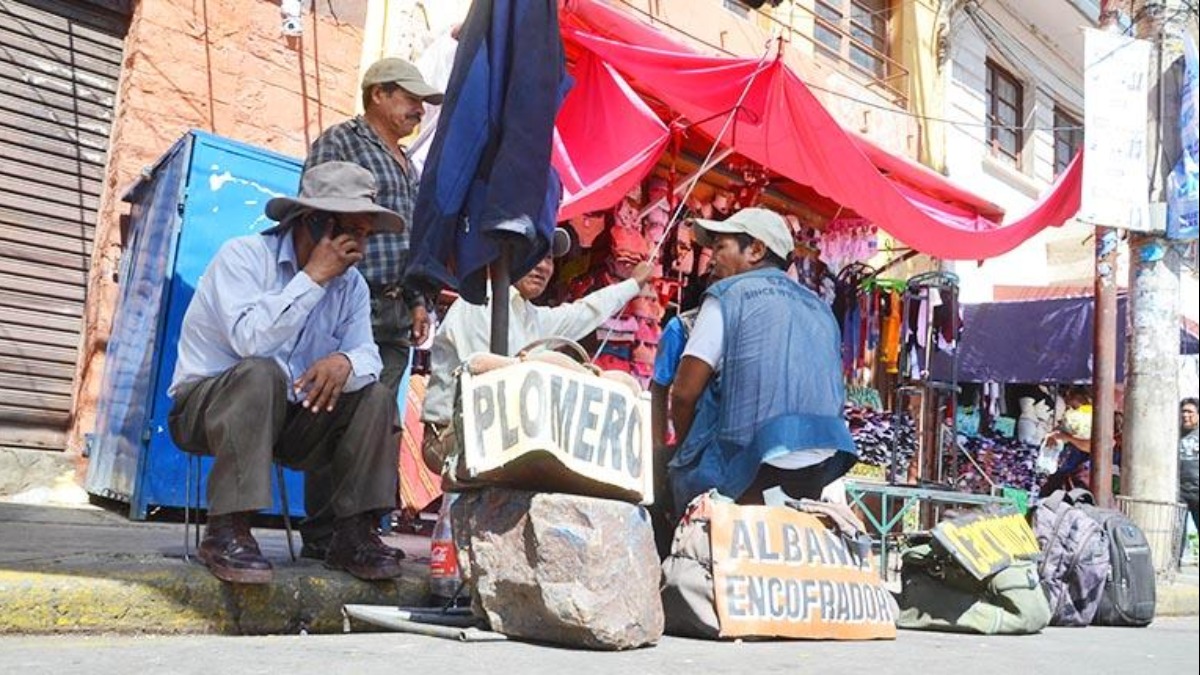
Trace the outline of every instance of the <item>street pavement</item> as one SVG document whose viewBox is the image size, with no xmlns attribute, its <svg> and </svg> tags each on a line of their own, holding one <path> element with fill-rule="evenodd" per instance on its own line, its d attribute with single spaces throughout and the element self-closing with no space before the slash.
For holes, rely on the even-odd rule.
<svg viewBox="0 0 1200 675">
<path fill-rule="evenodd" d="M 235 586 L 216 579 L 201 565 L 183 560 L 183 525 L 176 523 L 130 521 L 122 512 L 94 507 L 66 508 L 0 502 L 0 634 L 257 635 L 337 634 L 343 632 L 343 604 L 422 606 L 428 601 L 429 538 L 411 535 L 386 537 L 390 543 L 407 551 L 403 577 L 396 581 L 367 583 L 309 560 L 289 561 L 283 530 L 255 529 L 265 554 L 276 564 L 275 582 L 266 587 Z M 1195 567 L 1190 567 L 1170 582 L 1159 583 L 1158 616 L 1196 616 L 1200 611 L 1200 589 Z M 411 635 L 364 639 L 356 635 L 334 645 L 379 644 L 414 644 Z M 906 633 L 896 646 L 913 640 L 942 650 L 942 640 L 951 645 L 970 644 L 969 639 L 941 637 L 932 644 L 929 636 Z M 1087 636 L 1087 641 L 1106 641 L 1107 629 L 1090 628 L 1053 635 Z M 106 645 L 105 639 L 75 637 L 63 642 L 49 641 L 47 645 Z M 1117 631 L 1117 635 L 1157 636 L 1163 630 L 1157 622 L 1151 631 Z M 855 654 L 898 648 L 881 645 L 859 645 Z M 232 641 L 230 649 L 256 644 L 292 644 L 287 642 Z M 655 667 L 657 656 L 638 656 L 649 659 L 645 668 Z M 1039 637 L 1019 640 L 1021 645 L 1038 644 Z M 806 644 L 803 649 L 825 650 L 826 646 Z M 734 651 L 713 652 L 717 661 Z M 132 641 L 129 648 L 157 642 Z M 769 654 L 777 647 L 754 645 Z M 680 647 L 685 653 L 706 647 Z M 524 652 L 517 650 L 512 658 L 519 660 Z M 15 672 L 0 666 L 0 674 Z M 1003 641 L 979 644 L 1016 644 Z M 1151 647 L 1135 642 L 1132 647 Z"/>
<path fill-rule="evenodd" d="M 896 641 L 862 642 L 710 642 L 665 637 L 656 647 L 617 653 L 579 651 L 517 642 L 468 643 L 396 633 L 246 637 L 196 636 L 0 636 L 0 672 L 22 675 L 121 672 L 146 672 L 161 674 L 343 673 L 372 674 L 447 673 L 608 675 L 612 673 L 680 674 L 859 673 L 874 675 L 1012 675 L 1081 672 L 1093 675 L 1195 674 L 1200 668 L 1199 623 L 1196 617 L 1157 619 L 1149 628 L 1051 628 L 1034 636 L 994 637 L 902 631 Z"/>
</svg>

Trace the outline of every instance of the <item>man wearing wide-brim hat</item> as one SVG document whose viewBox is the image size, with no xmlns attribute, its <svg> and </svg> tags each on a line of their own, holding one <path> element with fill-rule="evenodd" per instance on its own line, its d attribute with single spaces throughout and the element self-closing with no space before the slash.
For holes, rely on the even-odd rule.
<svg viewBox="0 0 1200 675">
<path fill-rule="evenodd" d="M 198 555 L 217 578 L 233 583 L 268 583 L 273 571 L 250 532 L 250 516 L 272 505 L 271 470 L 273 460 L 304 471 L 326 469 L 333 475 L 334 535 L 325 559 L 326 565 L 368 580 L 392 578 L 401 572 L 395 557 L 374 532 L 380 516 L 394 508 L 396 489 L 395 400 L 390 388 L 380 383 L 381 360 L 372 336 L 368 287 L 355 265 L 362 260 L 365 239 L 374 232 L 400 232 L 405 225 L 397 214 L 376 204 L 376 184 L 370 172 L 352 163 L 332 162 L 312 167 L 302 178 L 300 196 L 272 198 L 264 212 L 279 224 L 259 234 L 234 238 L 221 248 L 202 276 L 184 318 L 170 395 L 175 403 L 168 419 L 173 438 L 183 450 L 215 457 L 208 481 L 209 522 Z"/>
</svg>

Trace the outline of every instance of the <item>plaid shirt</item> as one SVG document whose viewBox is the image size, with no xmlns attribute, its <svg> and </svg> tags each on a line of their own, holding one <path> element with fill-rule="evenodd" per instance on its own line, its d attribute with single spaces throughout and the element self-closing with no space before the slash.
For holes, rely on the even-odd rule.
<svg viewBox="0 0 1200 675">
<path fill-rule="evenodd" d="M 374 175 L 377 186 L 377 203 L 398 213 L 405 222 L 405 230 L 401 233 L 375 233 L 368 240 L 364 258 L 357 267 L 370 286 L 373 295 L 384 286 L 401 282 L 408 261 L 410 232 L 419 183 L 415 167 L 410 163 L 405 168 L 362 117 L 358 116 L 325 130 L 312 145 L 303 170 L 328 161 L 348 161 L 361 165 Z M 406 291 L 405 300 L 409 307 L 420 301 L 420 297 Z"/>
</svg>

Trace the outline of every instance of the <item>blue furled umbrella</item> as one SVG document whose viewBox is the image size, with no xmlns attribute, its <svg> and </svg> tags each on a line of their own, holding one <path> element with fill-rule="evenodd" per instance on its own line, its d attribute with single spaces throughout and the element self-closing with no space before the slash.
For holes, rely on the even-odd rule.
<svg viewBox="0 0 1200 675">
<path fill-rule="evenodd" d="M 559 180 L 551 167 L 552 136 L 556 114 L 569 86 L 558 24 L 558 0 L 475 0 L 459 34 L 459 43 L 440 119 L 420 184 L 411 236 L 412 248 L 406 282 L 429 291 L 452 288 L 471 303 L 485 303 L 488 266 L 504 268 L 515 280 L 530 270 L 549 251 L 560 192 Z"/>
</svg>

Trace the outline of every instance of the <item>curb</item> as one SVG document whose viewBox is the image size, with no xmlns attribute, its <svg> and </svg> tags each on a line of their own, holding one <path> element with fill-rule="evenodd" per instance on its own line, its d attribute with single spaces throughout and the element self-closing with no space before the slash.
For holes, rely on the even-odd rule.
<svg viewBox="0 0 1200 675">
<path fill-rule="evenodd" d="M 1187 584 L 1160 582 L 1156 589 L 1156 606 L 1155 617 L 1175 617 L 1200 615 L 1200 587 Z"/>
<path fill-rule="evenodd" d="M 341 606 L 352 603 L 418 607 L 428 600 L 427 565 L 402 562 L 404 573 L 397 581 L 365 582 L 310 561 L 277 566 L 272 584 L 260 586 L 233 585 L 214 578 L 205 567 L 178 559 L 131 556 L 120 560 L 100 559 L 56 566 L 40 571 L 0 570 L 0 634 L 110 633 L 123 634 L 219 634 L 236 635 L 340 633 L 345 629 Z"/>
</svg>

